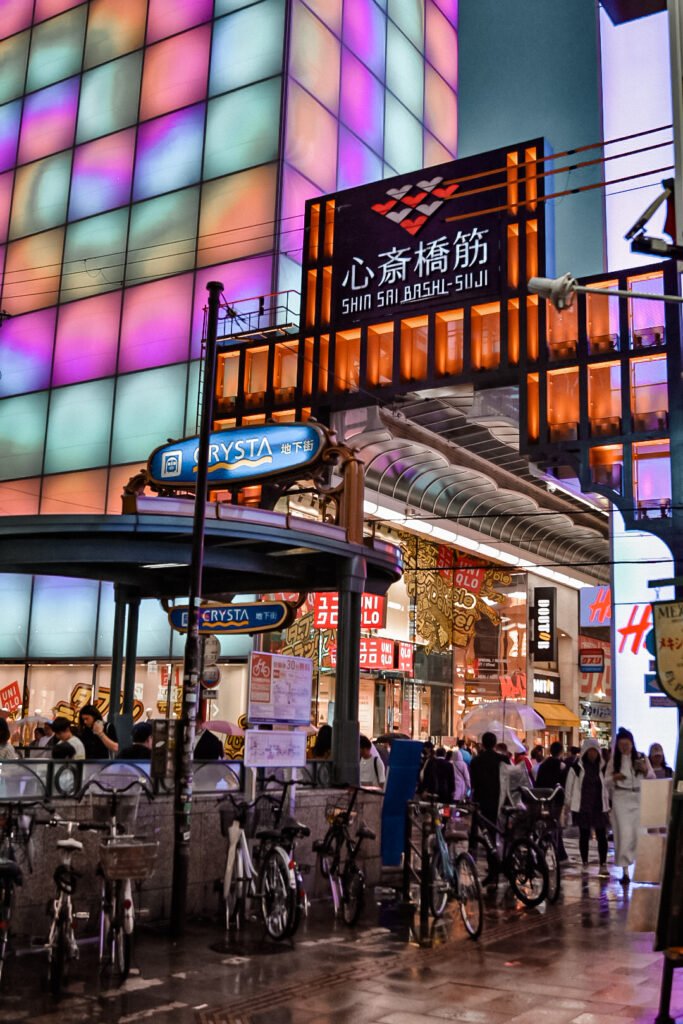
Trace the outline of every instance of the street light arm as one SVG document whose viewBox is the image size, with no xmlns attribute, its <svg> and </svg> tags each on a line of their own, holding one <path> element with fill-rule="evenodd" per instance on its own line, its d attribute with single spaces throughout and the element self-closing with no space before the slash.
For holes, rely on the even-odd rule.
<svg viewBox="0 0 683 1024">
<path fill-rule="evenodd" d="M 529 293 L 536 294 L 550 302 L 560 312 L 572 306 L 574 293 L 597 294 L 611 296 L 645 299 L 653 301 L 683 303 L 683 296 L 664 294 L 656 294 L 631 290 L 602 288 L 595 286 L 583 286 L 578 284 L 576 279 L 568 273 L 557 279 L 541 278 L 531 278 L 528 282 Z"/>
</svg>

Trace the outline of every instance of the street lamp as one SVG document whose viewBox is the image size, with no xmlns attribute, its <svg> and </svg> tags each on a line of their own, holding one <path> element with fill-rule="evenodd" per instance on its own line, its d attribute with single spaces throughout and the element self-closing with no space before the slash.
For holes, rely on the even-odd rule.
<svg viewBox="0 0 683 1024">
<path fill-rule="evenodd" d="M 560 312 L 572 306 L 575 293 L 599 294 L 603 295 L 645 299 L 657 301 L 683 303 L 683 296 L 659 294 L 613 288 L 603 288 L 595 286 L 581 286 L 569 272 L 560 277 L 553 279 L 541 277 L 531 277 L 528 282 L 529 293 L 536 294 L 550 302 Z"/>
</svg>

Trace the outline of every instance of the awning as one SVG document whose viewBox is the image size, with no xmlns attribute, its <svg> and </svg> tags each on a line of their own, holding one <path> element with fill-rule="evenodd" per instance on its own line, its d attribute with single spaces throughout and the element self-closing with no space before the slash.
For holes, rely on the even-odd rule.
<svg viewBox="0 0 683 1024">
<path fill-rule="evenodd" d="M 579 727 L 580 723 L 579 719 L 576 714 L 566 707 L 563 703 L 552 701 L 534 700 L 534 709 L 543 716 L 547 726 L 553 727 L 568 728 Z"/>
</svg>

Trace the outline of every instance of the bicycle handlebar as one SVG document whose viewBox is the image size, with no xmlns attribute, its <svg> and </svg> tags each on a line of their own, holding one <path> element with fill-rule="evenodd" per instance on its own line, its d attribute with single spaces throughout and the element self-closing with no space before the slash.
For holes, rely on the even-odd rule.
<svg viewBox="0 0 683 1024">
<path fill-rule="evenodd" d="M 520 787 L 521 792 L 530 797 L 537 803 L 550 803 L 559 795 L 565 793 L 563 788 L 558 782 L 550 794 L 541 795 L 530 788 L 526 786 Z"/>
<path fill-rule="evenodd" d="M 97 775 L 87 780 L 77 795 L 76 799 L 80 801 L 92 786 L 97 786 L 103 794 L 107 794 L 113 797 L 122 795 L 131 790 L 135 787 L 139 787 L 149 801 L 154 799 L 153 791 L 149 788 L 145 779 L 139 776 L 133 779 L 126 786 L 120 787 L 105 786 Z"/>
</svg>

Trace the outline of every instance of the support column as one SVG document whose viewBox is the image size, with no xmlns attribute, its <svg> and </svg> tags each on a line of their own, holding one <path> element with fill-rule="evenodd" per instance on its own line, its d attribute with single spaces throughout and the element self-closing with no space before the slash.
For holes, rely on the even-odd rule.
<svg viewBox="0 0 683 1024">
<path fill-rule="evenodd" d="M 124 677 L 122 711 L 116 718 L 115 725 L 120 748 L 130 745 L 133 720 L 134 692 L 136 668 L 140 599 L 139 595 L 132 595 L 127 602 L 127 626 L 125 650 L 125 668 Z"/>
<path fill-rule="evenodd" d="M 126 616 L 126 601 L 127 595 L 126 588 L 116 583 L 114 589 L 115 608 L 112 647 L 112 655 L 110 689 L 110 699 L 108 721 L 115 723 L 120 714 L 121 684 Z"/>
<path fill-rule="evenodd" d="M 339 586 L 339 607 L 335 712 L 333 728 L 333 752 L 335 780 L 338 784 L 359 785 L 359 723 L 358 719 L 360 667 L 359 663 L 361 624 L 361 607 L 367 572 L 365 559 L 357 555 L 348 561 L 342 571 Z"/>
</svg>

